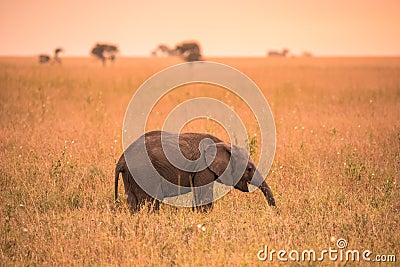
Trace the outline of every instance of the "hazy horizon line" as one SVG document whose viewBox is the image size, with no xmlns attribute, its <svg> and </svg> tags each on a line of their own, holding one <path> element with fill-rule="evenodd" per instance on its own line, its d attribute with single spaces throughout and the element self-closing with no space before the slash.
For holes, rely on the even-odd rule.
<svg viewBox="0 0 400 267">
<path fill-rule="evenodd" d="M 311 56 L 304 56 L 301 54 L 297 54 L 289 55 L 285 57 L 280 57 L 268 56 L 267 53 L 264 55 L 207 55 L 203 55 L 204 58 L 265 58 L 263 57 L 270 58 L 291 58 L 296 57 L 300 58 L 315 57 L 400 57 L 400 54 L 384 54 L 386 53 L 378 54 L 311 54 Z M 0 52 L 0 57 L 36 57 L 42 54 L 46 54 L 52 57 L 54 55 L 51 53 L 23 54 L 1 54 Z M 118 55 L 117 58 L 169 58 L 167 57 L 160 57 L 148 55 Z M 61 58 L 95 58 L 94 56 L 88 55 L 77 54 L 75 55 L 62 55 Z M 180 58 L 177 56 L 168 56 L 171 57 L 175 57 Z"/>
</svg>

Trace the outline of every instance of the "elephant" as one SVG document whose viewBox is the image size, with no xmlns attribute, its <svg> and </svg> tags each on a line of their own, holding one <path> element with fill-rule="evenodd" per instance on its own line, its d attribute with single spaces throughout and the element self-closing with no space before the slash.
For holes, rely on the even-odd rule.
<svg viewBox="0 0 400 267">
<path fill-rule="evenodd" d="M 177 134 L 164 131 L 150 131 L 140 137 L 127 148 L 121 156 L 115 168 L 115 200 L 118 200 L 118 184 L 120 173 L 122 174 L 128 205 L 132 213 L 139 211 L 145 202 L 150 202 L 152 210 L 158 210 L 162 200 L 166 197 L 179 196 L 177 195 L 193 192 L 194 202 L 191 209 L 201 211 L 207 211 L 212 209 L 213 201 L 213 182 L 218 182 L 235 188 L 243 192 L 249 192 L 248 184 L 256 185 L 263 193 L 270 206 L 276 206 L 273 193 L 245 149 L 227 143 L 212 135 L 203 133 L 185 133 Z M 186 160 L 186 164 L 177 167 L 175 163 L 179 163 Z M 185 159 L 176 156 L 180 151 Z"/>
</svg>

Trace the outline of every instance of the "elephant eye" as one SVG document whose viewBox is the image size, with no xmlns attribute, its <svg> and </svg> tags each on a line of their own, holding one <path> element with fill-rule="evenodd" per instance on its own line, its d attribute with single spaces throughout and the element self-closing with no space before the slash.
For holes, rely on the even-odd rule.
<svg viewBox="0 0 400 267">
<path fill-rule="evenodd" d="M 249 166 L 251 167 L 247 167 L 247 170 L 248 172 L 252 172 L 253 171 L 253 167 Z"/>
</svg>

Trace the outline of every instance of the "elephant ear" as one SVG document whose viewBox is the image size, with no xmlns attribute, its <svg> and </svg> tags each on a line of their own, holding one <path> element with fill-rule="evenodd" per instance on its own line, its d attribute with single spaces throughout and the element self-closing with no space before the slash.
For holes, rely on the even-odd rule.
<svg viewBox="0 0 400 267">
<path fill-rule="evenodd" d="M 231 149 L 230 145 L 224 142 L 219 142 L 214 145 L 210 145 L 206 147 L 205 152 L 205 157 L 208 168 L 219 177 L 219 180 L 223 183 L 227 185 L 232 185 L 231 168 L 232 161 L 230 164 L 231 153 Z M 227 172 L 224 171 L 228 168 Z M 225 172 L 224 176 L 221 175 Z M 215 154 L 215 159 L 214 157 Z"/>
</svg>

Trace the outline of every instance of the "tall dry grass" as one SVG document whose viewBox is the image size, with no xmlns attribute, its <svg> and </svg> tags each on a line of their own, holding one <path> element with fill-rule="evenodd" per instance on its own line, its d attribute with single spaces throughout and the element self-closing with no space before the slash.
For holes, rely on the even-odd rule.
<svg viewBox="0 0 400 267">
<path fill-rule="evenodd" d="M 257 259 L 257 252 L 266 245 L 274 250 L 311 249 L 318 251 L 335 246 L 335 238 L 346 238 L 349 249 L 370 250 L 375 254 L 397 255 L 397 265 L 400 251 L 400 196 L 399 192 L 400 154 L 400 59 L 394 58 L 222 59 L 212 59 L 238 68 L 254 80 L 263 91 L 271 106 L 277 127 L 277 148 L 274 163 L 267 178 L 276 197 L 278 210 L 269 208 L 260 191 L 249 194 L 233 191 L 216 202 L 212 212 L 203 214 L 163 205 L 158 213 L 141 212 L 131 216 L 124 202 L 116 207 L 113 201 L 113 170 L 121 151 L 121 130 L 125 109 L 136 88 L 155 72 L 179 62 L 174 59 L 120 59 L 112 66 L 102 68 L 100 63 L 87 59 L 65 59 L 62 66 L 38 65 L 33 58 L 0 58 L 0 185 L 1 191 L 0 204 L 0 262 L 5 265 L 56 265 L 211 266 L 244 266 L 267 265 Z M 249 111 L 235 96 L 219 88 L 201 85 L 181 87 L 164 98 L 155 109 L 148 126 L 149 130 L 160 126 L 166 113 L 179 103 L 194 96 L 212 96 L 229 103 L 241 114 L 252 137 L 258 129 Z M 185 130 L 207 131 L 225 138 L 223 129 L 212 122 L 198 121 L 187 124 Z M 326 260 L 322 262 L 298 262 L 293 265 L 345 265 L 345 262 Z M 273 264 L 279 264 L 275 256 Z"/>
</svg>

